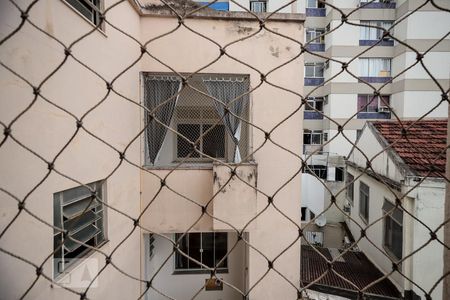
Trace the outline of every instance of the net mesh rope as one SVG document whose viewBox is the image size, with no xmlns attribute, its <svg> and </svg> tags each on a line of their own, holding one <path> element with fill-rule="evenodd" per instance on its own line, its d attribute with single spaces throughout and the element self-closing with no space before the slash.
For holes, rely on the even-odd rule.
<svg viewBox="0 0 450 300">
<path fill-rule="evenodd" d="M 360 298 L 371 295 L 370 288 L 394 274 L 399 274 L 422 292 L 427 299 L 448 274 L 444 274 L 430 287 L 423 287 L 401 272 L 401 264 L 421 251 L 432 242 L 436 242 L 449 249 L 438 236 L 450 219 L 446 219 L 436 228 L 431 228 L 417 217 L 403 205 L 403 200 L 429 177 L 438 177 L 449 183 L 445 174 L 434 169 L 433 163 L 446 157 L 446 147 L 442 152 L 427 159 L 430 167 L 410 190 L 398 192 L 394 190 L 387 178 L 380 176 L 372 166 L 372 162 L 399 143 L 408 143 L 412 151 L 421 152 L 409 139 L 408 132 L 418 122 L 426 118 L 444 102 L 448 102 L 448 88 L 435 78 L 425 62 L 425 58 L 450 35 L 450 31 L 439 39 L 425 51 L 419 51 L 395 35 L 393 30 L 428 5 L 450 17 L 450 10 L 431 0 L 425 2 L 396 20 L 388 27 L 384 24 L 379 26 L 363 25 L 353 22 L 351 17 L 375 1 L 367 1 L 348 12 L 328 2 L 319 0 L 328 10 L 341 16 L 340 23 L 306 43 L 296 40 L 280 31 L 274 31 L 267 26 L 276 13 L 296 2 L 289 1 L 275 11 L 264 15 L 256 14 L 233 0 L 229 1 L 250 14 L 259 25 L 259 30 L 222 46 L 192 26 L 186 20 L 217 1 L 182 12 L 169 0 L 158 1 L 180 21 L 175 28 L 145 42 L 121 29 L 120 24 L 111 23 L 108 17 L 123 5 L 129 5 L 127 0 L 118 1 L 99 11 L 97 25 L 78 38 L 69 42 L 63 42 L 48 30 L 37 25 L 33 20 L 35 9 L 42 0 L 35 0 L 25 5 L 10 0 L 8 4 L 15 7 L 18 20 L 17 25 L 9 29 L 0 41 L 0 49 L 5 48 L 12 39 L 29 37 L 22 36 L 25 27 L 33 28 L 34 39 L 47 38 L 57 44 L 62 55 L 55 67 L 38 82 L 28 79 L 26 74 L 21 74 L 7 61 L 0 61 L 2 73 L 12 75 L 28 87 L 29 95 L 23 95 L 24 108 L 8 121 L 0 120 L 3 133 L 0 144 L 0 155 L 4 155 L 2 151 L 10 143 L 17 145 L 44 164 L 40 181 L 19 195 L 10 191 L 0 183 L 0 190 L 5 200 L 17 202 L 17 212 L 1 227 L 0 242 L 10 231 L 14 232 L 16 223 L 24 222 L 21 216 L 25 214 L 54 231 L 62 234 L 64 238 L 101 254 L 105 259 L 92 281 L 106 272 L 113 272 L 142 284 L 141 299 L 150 290 L 171 300 L 170 291 L 158 289 L 153 283 L 164 266 L 176 253 L 210 271 L 211 278 L 215 278 L 244 297 L 251 297 L 252 290 L 259 285 L 271 284 L 263 280 L 269 272 L 275 272 L 297 291 L 297 299 L 308 297 L 307 289 L 329 274 L 334 274 L 352 287 Z M 232 164 L 232 158 L 225 155 L 225 148 L 210 152 L 204 142 L 209 138 L 216 142 L 228 134 L 222 118 L 214 107 L 214 102 L 227 107 L 225 111 L 253 130 L 260 132 L 266 137 L 263 145 L 255 146 L 250 150 L 246 147 L 250 133 L 242 134 L 239 146 L 242 162 L 247 162 L 266 142 L 294 155 L 302 165 L 295 176 L 306 171 L 321 181 L 324 187 L 330 194 L 329 205 L 302 227 L 310 225 L 332 208 L 336 210 L 361 229 L 360 235 L 335 257 L 329 257 L 318 248 L 312 246 L 311 250 L 327 263 L 328 268 L 319 276 L 308 282 L 293 282 L 277 268 L 277 260 L 300 240 L 311 247 L 311 241 L 305 238 L 303 229 L 278 208 L 279 198 L 278 193 L 288 182 L 278 188 L 274 194 L 267 194 L 258 186 L 248 186 L 267 199 L 267 205 L 245 224 L 244 229 L 236 229 L 232 224 L 228 224 L 238 237 L 234 245 L 229 245 L 226 255 L 212 268 L 183 252 L 180 245 L 181 239 L 196 226 L 205 215 L 220 222 L 208 209 L 214 202 L 216 194 L 204 206 L 171 186 L 170 181 L 173 172 L 196 159 L 204 158 L 229 168 L 230 172 L 229 180 L 235 179 L 246 182 L 237 175 L 240 163 Z M 256 91 L 262 85 L 269 85 L 282 91 L 295 94 L 298 99 L 298 111 L 304 108 L 308 100 L 317 89 L 331 82 L 341 74 L 345 74 L 363 83 L 373 93 L 370 101 L 343 123 L 339 123 L 322 110 L 310 108 L 338 129 L 336 135 L 330 134 L 322 146 L 326 146 L 339 137 L 343 138 L 366 158 L 366 166 L 337 192 L 332 191 L 306 162 L 313 156 L 320 153 L 320 149 L 310 152 L 303 158 L 300 152 L 294 153 L 270 137 L 274 130 L 289 120 L 291 116 L 278 120 L 273 128 L 267 131 L 253 123 L 248 116 L 250 108 L 246 107 L 241 114 L 232 113 L 233 102 Z M 26 201 L 53 175 L 58 175 L 86 188 L 91 194 L 90 201 L 81 215 L 88 213 L 91 204 L 97 202 L 102 203 L 104 209 L 121 215 L 127 220 L 128 232 L 111 251 L 105 252 L 100 248 L 76 239 L 67 229 L 61 229 L 29 208 Z M 82 182 L 65 170 L 58 169 L 58 160 L 73 143 L 82 132 L 100 142 L 107 151 L 117 152 L 117 159 L 115 167 L 103 175 L 106 182 L 121 168 L 125 166 L 138 169 L 160 180 L 160 186 L 149 203 L 136 215 L 117 209 L 115 205 L 102 200 L 88 182 Z M 145 134 L 145 127 L 123 146 L 119 147 L 110 143 L 103 137 L 94 133 L 85 123 L 89 116 L 107 102 L 110 94 L 115 94 L 123 101 L 137 106 L 176 139 L 180 139 L 181 150 L 171 171 L 164 176 L 127 157 L 129 149 L 139 143 Z M 191 94 L 206 102 L 210 101 L 208 109 L 189 111 L 189 107 L 198 105 L 187 105 L 184 114 L 196 120 L 205 114 L 211 116 L 207 127 L 177 127 L 157 119 L 156 111 L 163 106 L 157 106 L 151 110 L 139 99 L 131 99 L 116 88 L 116 84 L 126 72 L 137 65 L 145 56 L 154 59 L 167 68 L 181 83 L 181 88 L 165 102 Z M 383 101 L 384 88 L 414 67 L 420 65 L 442 94 L 436 105 L 414 121 L 406 122 L 399 117 L 389 103 Z M 74 129 L 65 143 L 53 157 L 46 157 L 28 145 L 29 141 L 15 136 L 15 125 L 30 117 L 29 111 L 40 103 L 46 103 L 59 113 L 72 117 Z M 134 42 L 137 55 L 135 60 L 124 69 L 108 79 L 84 62 L 75 50 L 77 45 L 88 38 L 104 26 Z M 365 111 L 372 101 L 380 101 L 384 107 L 390 108 L 391 118 L 397 122 L 402 139 L 395 140 L 375 155 L 368 158 L 356 144 L 354 138 L 346 135 L 345 129 L 360 111 Z M 148 50 L 149 45 L 158 43 L 166 37 L 176 33 L 182 27 L 196 34 L 197 38 L 217 46 L 217 56 L 215 61 L 207 62 L 198 70 L 192 73 L 175 69 Z M 45 88 L 49 81 L 61 74 L 64 67 L 68 62 L 80 65 L 80 77 L 85 72 L 104 84 L 104 92 L 87 111 L 79 115 L 57 104 L 53 97 L 64 97 L 64 95 L 45 95 Z M 419 226 L 430 232 L 427 241 L 400 259 L 395 260 L 365 234 L 374 225 L 381 222 L 396 209 L 400 209 Z M 336 202 L 338 196 L 346 193 L 347 187 L 361 178 L 365 174 L 371 174 L 389 190 L 395 200 L 395 206 L 378 218 L 366 224 L 355 219 Z M 260 84 L 248 88 L 247 92 L 225 104 L 208 93 L 207 89 L 199 87 L 198 79 L 204 76 L 200 71 L 225 57 L 244 65 L 259 73 L 261 78 Z M 381 85 L 374 85 L 349 69 L 349 65 L 382 42 L 384 38 L 389 38 L 416 54 L 416 61 L 391 77 Z M 138 277 L 122 269 L 115 259 L 130 237 L 139 229 L 172 243 L 173 249 L 150 278 Z M 177 235 L 178 239 L 151 230 L 140 224 L 143 214 L 152 210 L 152 205 L 164 190 L 169 190 L 197 206 L 200 215 L 185 232 Z M 233 56 L 226 50 L 264 31 L 298 44 L 300 50 L 293 59 L 280 65 L 268 72 L 263 73 L 246 62 Z M 270 81 L 270 74 L 306 54 L 341 65 L 341 70 L 329 77 L 310 92 L 302 95 Z M 266 255 L 246 239 L 245 230 L 269 208 L 273 208 L 298 228 L 298 237 L 291 242 L 289 246 L 273 258 Z M 363 240 L 368 241 L 373 249 L 391 261 L 393 269 L 365 286 L 360 286 L 346 278 L 333 268 L 334 264 L 353 250 Z M 329 57 L 323 52 L 312 51 L 310 46 L 327 35 L 339 31 L 342 26 L 369 27 L 378 29 L 383 38 L 348 60 L 342 61 L 334 57 Z M 267 269 L 259 279 L 244 289 L 240 289 L 218 275 L 218 267 L 231 254 L 238 244 L 244 244 L 267 261 Z M 91 285 L 80 291 L 66 286 L 53 278 L 52 271 L 44 267 L 62 247 L 62 243 L 50 250 L 43 261 L 38 262 L 12 251 L 6 246 L 0 245 L 1 255 L 10 257 L 30 266 L 30 272 L 35 272 L 35 279 L 21 292 L 20 299 L 26 299 L 39 280 L 43 280 L 83 299 L 90 299 Z M 198 281 L 195 294 L 190 299 L 195 299 L 205 288 L 204 280 Z M 183 120 L 183 110 L 175 110 L 171 122 Z M 23 191 L 30 184 L 22 184 Z"/>
</svg>

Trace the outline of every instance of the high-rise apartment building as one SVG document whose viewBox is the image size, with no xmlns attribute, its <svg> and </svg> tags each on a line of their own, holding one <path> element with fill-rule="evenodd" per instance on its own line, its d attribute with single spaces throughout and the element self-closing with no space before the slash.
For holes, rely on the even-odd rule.
<svg viewBox="0 0 450 300">
<path fill-rule="evenodd" d="M 286 0 L 253 1 L 241 0 L 229 3 L 229 10 L 244 10 L 243 8 L 259 12 L 261 8 L 268 12 L 297 12 L 306 14 L 304 42 L 308 43 L 306 48 L 312 53 L 305 53 L 304 83 L 305 87 L 304 92 L 309 98 L 304 114 L 304 153 L 311 153 L 318 150 L 334 155 L 347 156 L 352 146 L 351 142 L 355 142 L 367 120 L 391 119 L 439 118 L 447 118 L 447 104 L 441 102 L 443 93 L 437 83 L 448 90 L 450 74 L 450 37 L 448 31 L 450 20 L 447 13 L 429 4 L 423 5 L 425 1 L 413 0 L 327 0 L 326 4 L 316 0 L 303 0 L 292 3 Z M 417 59 L 419 53 L 427 53 L 422 59 L 428 70 L 425 70 Z M 438 5 L 449 8 L 449 1 L 437 1 Z M 346 71 L 342 72 L 343 63 L 347 64 Z M 347 15 L 353 11 L 344 21 L 342 13 Z M 374 90 L 379 91 L 379 95 L 374 95 Z M 343 126 L 339 135 L 339 125 Z"/>
</svg>

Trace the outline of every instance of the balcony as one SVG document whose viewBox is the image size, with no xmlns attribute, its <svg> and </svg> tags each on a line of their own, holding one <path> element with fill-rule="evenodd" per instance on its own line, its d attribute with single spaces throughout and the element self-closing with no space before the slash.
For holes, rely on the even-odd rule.
<svg viewBox="0 0 450 300">
<path fill-rule="evenodd" d="M 314 111 L 304 111 L 304 119 L 310 120 L 319 119 L 323 119 L 323 113 Z"/>
<path fill-rule="evenodd" d="M 378 45 L 376 46 L 394 46 L 394 40 L 390 39 L 384 39 L 380 41 L 378 40 L 359 40 L 359 46 L 372 46 L 376 44 Z"/>
<path fill-rule="evenodd" d="M 320 52 L 324 52 L 325 50 L 325 44 L 321 43 L 313 43 L 315 44 L 310 44 L 306 46 L 306 49 L 310 50 L 308 51 Z"/>
<path fill-rule="evenodd" d="M 325 17 L 326 15 L 326 9 L 324 8 L 306 8 L 306 16 L 319 17 Z"/>
<path fill-rule="evenodd" d="M 386 83 L 391 81 L 392 79 L 392 77 L 388 76 L 370 77 L 360 76 L 359 78 L 359 82 L 376 83 Z M 306 83 L 305 84 L 306 86 Z"/>
<path fill-rule="evenodd" d="M 357 115 L 357 119 L 390 119 L 391 117 L 391 112 L 358 112 Z"/>
</svg>

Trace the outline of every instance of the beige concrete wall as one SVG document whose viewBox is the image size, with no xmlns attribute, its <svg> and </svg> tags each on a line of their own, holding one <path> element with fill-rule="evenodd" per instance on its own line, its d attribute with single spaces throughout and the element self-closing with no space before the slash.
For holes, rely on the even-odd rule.
<svg viewBox="0 0 450 300">
<path fill-rule="evenodd" d="M 14 137 L 47 160 L 52 160 L 76 132 L 76 120 L 39 97 L 30 109 L 10 128 Z M 26 22 L 16 35 L 1 45 L 0 60 L 36 86 L 64 60 L 64 48 Z M 41 88 L 41 93 L 55 104 L 61 106 L 79 117 L 103 98 L 107 93 L 105 82 L 69 57 L 66 62 Z M 139 49 L 133 41 L 106 24 L 104 33 L 96 31 L 72 47 L 72 54 L 96 71 L 107 80 L 111 80 L 132 63 Z M 67 148 L 55 162 L 55 168 L 60 172 L 82 183 L 88 183 L 105 178 L 119 164 L 119 154 L 81 129 Z M 83 124 L 91 132 L 122 151 L 139 131 L 140 108 L 111 93 L 107 97 L 104 103 L 86 117 Z M 8 138 L 0 150 L 0 186 L 21 199 L 45 178 L 47 171 L 46 164 Z M 53 252 L 53 230 L 23 211 L 0 241 L 0 247 L 39 265 Z M 43 30 L 59 39 L 67 45 L 92 29 L 92 25 L 64 2 L 47 0 L 37 2 L 29 13 L 30 20 Z M 131 216 L 137 217 L 139 213 L 139 171 L 125 162 L 106 182 L 107 204 Z M 0 121 L 6 125 L 33 100 L 32 88 L 2 67 L 0 73 Z M 0 253 L 0 299 L 18 299 L 32 283 L 36 276 L 35 268 L 4 253 Z M 53 224 L 53 193 L 74 187 L 79 184 L 52 172 L 26 200 L 26 207 L 49 224 Z M 89 290 L 88 298 L 119 299 L 137 298 L 139 294 L 139 283 L 121 274 L 110 265 L 99 277 L 98 286 Z M 107 208 L 107 233 L 109 241 L 99 249 L 108 254 L 126 237 L 133 227 L 132 221 Z M 136 230 L 111 258 L 120 269 L 139 278 L 140 261 L 138 255 L 129 255 L 130 249 L 139 249 L 140 237 Z M 133 36 L 139 36 L 139 20 L 136 13 L 127 2 L 114 9 L 107 19 Z M 27 299 L 80 299 L 76 296 L 40 277 L 28 295 Z M 9 2 L 3 0 L 0 4 L 0 40 L 20 24 L 20 12 Z M 131 99 L 138 100 L 139 75 L 137 67 L 132 67 L 113 84 L 116 89 Z M 18 211 L 16 201 L 0 192 L 0 230 L 4 229 Z M 139 163 L 140 146 L 138 141 L 128 149 L 126 156 L 132 161 Z M 51 257 L 43 266 L 43 272 L 52 279 L 53 267 Z M 104 266 L 104 256 L 99 253 L 92 253 L 88 258 L 97 259 L 99 268 Z M 28 1 L 18 1 L 21 7 L 26 7 Z M 111 5 L 114 1 L 105 0 L 105 5 Z"/>
<path fill-rule="evenodd" d="M 219 48 L 183 27 L 173 33 L 158 40 L 147 47 L 151 53 L 179 72 L 192 72 L 206 66 L 201 72 L 208 73 L 250 74 L 251 88 L 256 87 L 260 82 L 260 75 L 252 69 L 226 56 L 208 66 L 219 56 Z M 272 195 L 276 193 L 274 201 L 278 208 L 296 223 L 300 223 L 300 177 L 295 173 L 301 168 L 300 159 L 268 141 L 253 155 L 258 167 L 258 183 L 257 212 L 263 211 L 267 205 L 267 197 L 263 194 Z M 294 57 L 299 51 L 299 45 L 267 31 L 263 31 L 255 36 L 227 48 L 227 53 L 263 72 L 267 72 Z M 254 221 L 256 228 L 249 231 L 250 243 L 271 260 L 287 248 L 295 241 L 298 235 L 297 227 L 273 208 L 271 206 Z M 267 84 L 263 84 L 252 93 L 251 123 L 266 131 L 270 130 L 299 107 L 300 99 L 291 93 L 283 91 Z M 202 33 L 222 45 L 247 37 L 258 30 L 259 26 L 256 22 L 237 20 L 228 21 L 218 20 L 202 20 L 186 19 L 185 24 L 194 30 Z M 272 270 L 265 277 L 251 292 L 250 297 L 254 299 L 269 299 L 277 297 L 290 298 L 296 297 L 296 289 Z M 302 116 L 300 110 L 278 127 L 271 136 L 274 141 L 295 153 L 299 153 L 301 148 Z M 299 59 L 270 74 L 268 81 L 297 92 L 302 92 L 303 62 Z M 274 263 L 274 267 L 289 279 L 294 286 L 298 286 L 299 278 L 299 263 L 299 243 L 295 243 Z M 142 41 L 151 39 L 176 27 L 178 21 L 174 18 L 143 18 L 141 23 Z M 211 195 L 212 181 L 205 175 L 200 176 L 200 171 L 190 170 L 188 177 L 172 186 L 176 190 L 182 189 L 188 179 L 191 186 L 204 186 L 193 196 L 202 201 Z M 254 250 L 250 250 L 249 265 L 249 283 L 252 287 L 266 271 L 268 264 L 266 259 Z M 303 29 L 300 23 L 269 22 L 267 26 L 273 30 L 299 40 L 303 37 Z M 147 58 L 142 63 L 142 71 L 161 72 L 170 72 L 170 70 L 154 60 Z M 151 198 L 152 180 L 143 171 L 142 180 L 143 189 L 142 200 L 145 204 Z M 252 145 L 254 150 L 264 144 L 264 133 L 253 127 Z M 174 223 L 178 215 L 170 215 L 166 223 Z M 209 224 L 199 225 L 198 230 L 206 230 Z M 166 171 L 150 170 L 159 175 L 165 175 Z M 185 227 L 180 226 L 172 230 L 181 230 Z"/>
</svg>

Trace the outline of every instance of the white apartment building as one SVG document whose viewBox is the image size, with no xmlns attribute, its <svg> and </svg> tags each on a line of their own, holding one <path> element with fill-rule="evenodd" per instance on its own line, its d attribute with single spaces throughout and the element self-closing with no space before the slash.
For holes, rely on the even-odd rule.
<svg viewBox="0 0 450 300">
<path fill-rule="evenodd" d="M 6 0 L 0 3 L 0 39 L 8 38 L 0 47 L 0 126 L 3 133 L 0 149 L 0 270 L 0 299 L 16 299 L 25 294 L 28 299 L 103 299 L 190 299 L 241 299 L 246 292 L 249 299 L 296 299 L 300 281 L 300 245 L 298 228 L 300 221 L 301 178 L 299 174 L 302 122 L 299 97 L 261 81 L 261 75 L 250 67 L 266 72 L 295 57 L 300 50 L 298 44 L 266 31 L 226 48 L 226 54 L 218 58 L 220 47 L 195 33 L 199 32 L 223 46 L 259 30 L 259 23 L 248 13 L 198 12 L 181 26 L 176 16 L 155 1 L 125 1 L 116 5 L 116 1 L 59 0 L 36 2 L 26 14 Z M 272 72 L 266 79 L 296 93 L 303 93 L 303 58 L 297 58 L 280 70 Z M 298 40 L 302 38 L 304 17 L 299 14 L 278 14 L 266 26 Z M 194 6 L 187 0 L 173 6 L 182 13 Z M 286 50 L 274 55 L 267 46 L 271 42 Z M 109 8 L 106 23 L 98 27 L 103 9 Z M 29 6 L 28 1 L 16 1 L 22 10 Z M 182 77 L 193 73 L 187 80 L 186 86 Z M 67 291 L 64 287 L 72 289 L 80 295 Z M 87 295 L 82 294 L 91 282 Z M 244 61 L 246 65 L 228 56 Z"/>
</svg>

